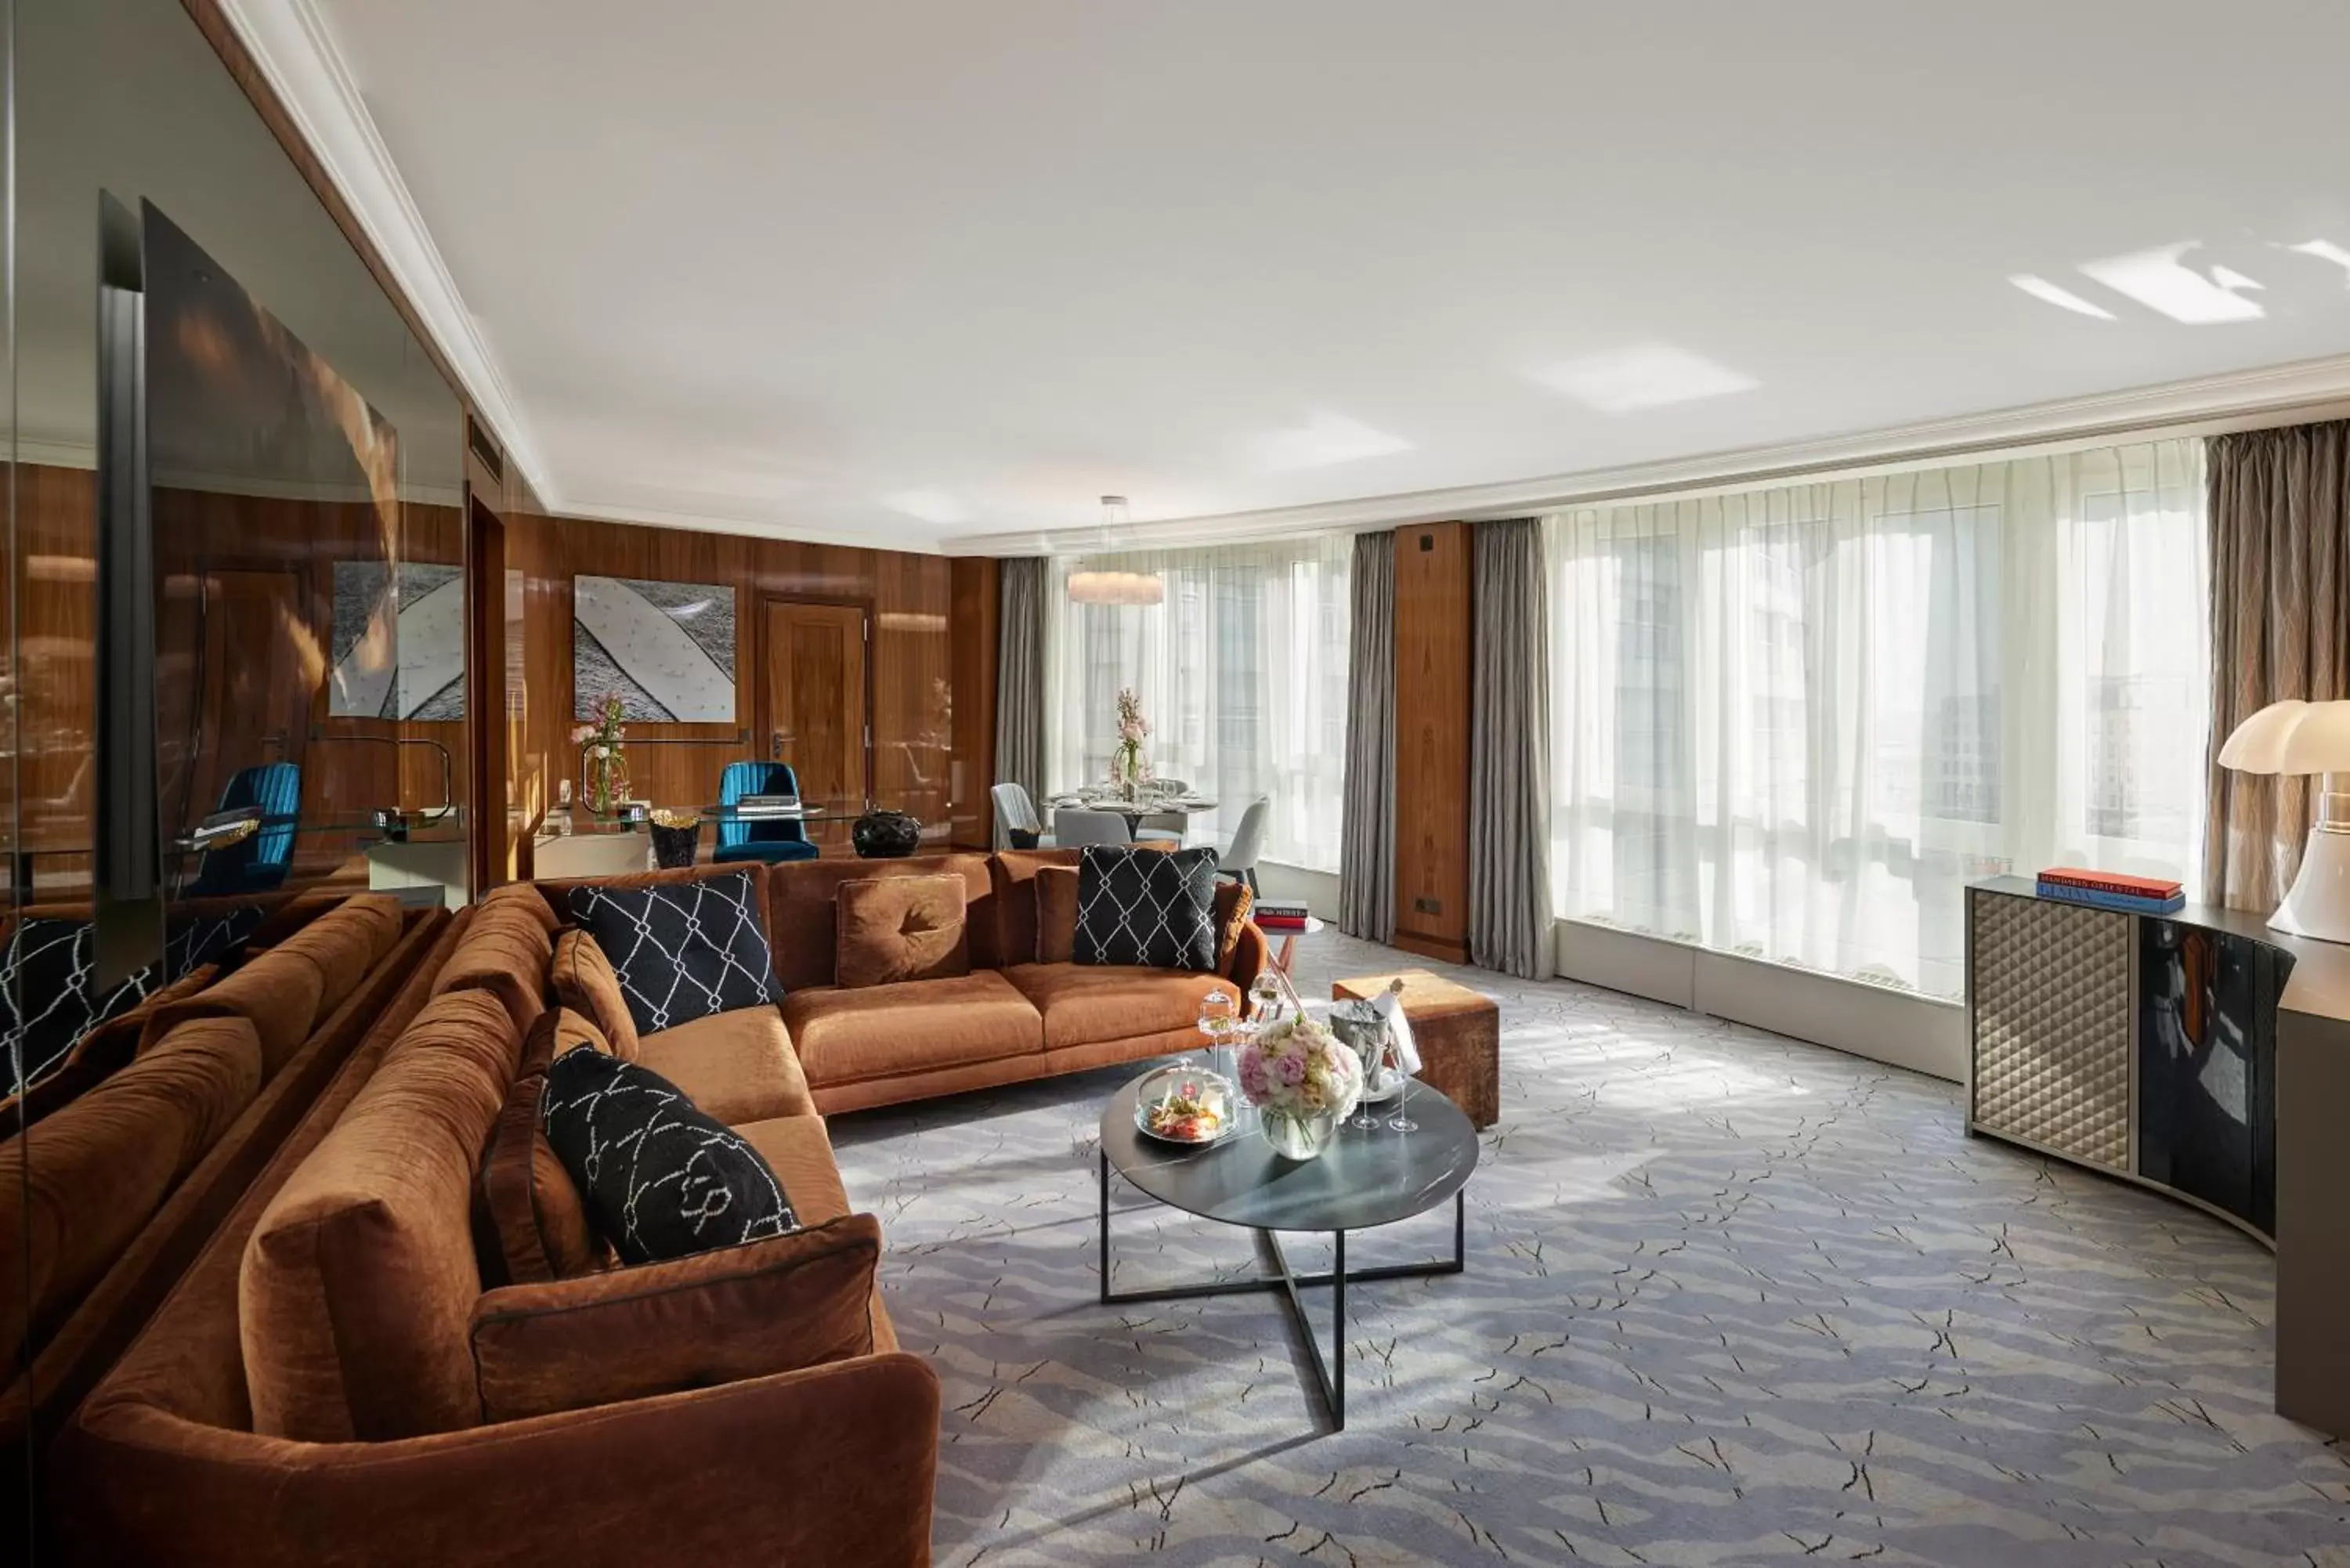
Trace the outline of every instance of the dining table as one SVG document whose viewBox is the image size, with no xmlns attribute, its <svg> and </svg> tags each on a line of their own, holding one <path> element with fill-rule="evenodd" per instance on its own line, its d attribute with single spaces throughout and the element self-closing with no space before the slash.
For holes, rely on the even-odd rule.
<svg viewBox="0 0 2350 1568">
<path fill-rule="evenodd" d="M 1124 817 L 1130 835 L 1137 833 L 1145 818 L 1152 816 L 1181 816 L 1188 835 L 1190 819 L 1213 812 L 1219 804 L 1215 799 L 1193 794 L 1159 797 L 1128 797 L 1123 791 L 1105 787 L 1066 792 L 1048 796 L 1048 805 L 1055 808 L 1079 809 L 1111 813 Z"/>
</svg>

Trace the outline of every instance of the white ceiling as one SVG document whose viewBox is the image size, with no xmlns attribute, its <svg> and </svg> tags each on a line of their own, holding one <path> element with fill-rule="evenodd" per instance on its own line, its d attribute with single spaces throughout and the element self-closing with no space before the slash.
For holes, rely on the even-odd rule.
<svg viewBox="0 0 2350 1568">
<path fill-rule="evenodd" d="M 348 71 L 516 409 L 515 434 L 566 509 L 914 548 L 1088 523 L 1101 492 L 1129 495 L 1137 520 L 1214 516 L 1666 462 L 2350 354 L 2350 164 L 2342 156 L 2350 6 L 2336 0 L 1972 0 L 1960 6 L 1825 0 L 1634 5 L 1546 0 L 993 0 L 411 3 L 294 0 Z M 2021 275 L 2102 315 L 2026 293 Z"/>
</svg>

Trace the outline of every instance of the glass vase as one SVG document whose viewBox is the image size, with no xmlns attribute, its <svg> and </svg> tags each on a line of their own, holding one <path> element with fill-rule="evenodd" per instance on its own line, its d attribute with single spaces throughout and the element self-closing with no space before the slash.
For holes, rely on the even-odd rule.
<svg viewBox="0 0 2350 1568">
<path fill-rule="evenodd" d="M 592 815 L 611 815 L 628 796 L 629 780 L 625 755 L 619 748 L 590 745 L 582 749 L 582 794 Z"/>
<path fill-rule="evenodd" d="M 1328 1111 L 1305 1117 L 1263 1107 L 1260 1114 L 1260 1130 L 1266 1142 L 1281 1158 L 1302 1162 L 1318 1158 L 1336 1133 L 1339 1117 Z"/>
</svg>

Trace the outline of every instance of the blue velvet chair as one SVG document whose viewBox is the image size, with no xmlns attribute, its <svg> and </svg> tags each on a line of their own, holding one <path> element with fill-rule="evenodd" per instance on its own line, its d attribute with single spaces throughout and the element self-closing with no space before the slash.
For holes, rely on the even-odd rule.
<svg viewBox="0 0 2350 1568">
<path fill-rule="evenodd" d="M 712 857 L 715 862 L 763 861 L 771 863 L 817 858 L 819 847 L 807 838 L 803 822 L 794 817 L 755 821 L 720 821 Z M 722 776 L 719 805 L 731 807 L 748 795 L 799 794 L 796 774 L 788 763 L 772 762 L 739 761 L 728 763 Z"/>
<path fill-rule="evenodd" d="M 265 822 L 257 832 L 239 842 L 207 851 L 189 896 L 208 897 L 269 891 L 281 887 L 289 872 L 301 794 L 301 775 L 298 764 L 279 763 L 241 769 L 224 789 L 216 810 L 257 809 Z"/>
</svg>

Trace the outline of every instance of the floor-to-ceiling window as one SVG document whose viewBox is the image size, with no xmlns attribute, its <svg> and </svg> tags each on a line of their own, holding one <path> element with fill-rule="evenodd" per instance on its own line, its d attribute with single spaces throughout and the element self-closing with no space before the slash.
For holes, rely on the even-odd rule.
<svg viewBox="0 0 2350 1568">
<path fill-rule="evenodd" d="M 2202 452 L 2199 441 L 2165 441 L 1835 482 L 1564 512 L 1548 519 L 1554 672 L 1554 885 L 1558 913 L 1949 997 L 1963 992 L 1962 886 L 1976 877 L 2067 861 L 2193 879 L 2199 847 L 2208 698 Z"/>
<path fill-rule="evenodd" d="M 1055 791 L 1107 777 L 1116 741 L 1115 698 L 1121 686 L 1136 690 L 1153 729 L 1145 752 L 1155 775 L 1180 780 L 1221 802 L 1217 826 L 1229 837 L 1246 803 L 1261 795 L 1271 802 L 1264 857 L 1324 872 L 1337 870 L 1344 767 L 1351 539 L 1332 535 L 1261 544 L 1060 559 L 1055 563 L 1048 649 L 1047 785 Z M 1144 607 L 1071 604 L 1066 592 L 1068 574 L 1087 567 L 1157 573 L 1165 586 L 1164 603 Z"/>
</svg>

